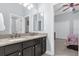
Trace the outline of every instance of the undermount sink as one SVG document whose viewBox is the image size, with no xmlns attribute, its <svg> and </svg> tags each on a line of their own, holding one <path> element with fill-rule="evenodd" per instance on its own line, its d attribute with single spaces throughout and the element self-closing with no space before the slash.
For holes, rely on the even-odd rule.
<svg viewBox="0 0 79 59">
<path fill-rule="evenodd" d="M 24 39 L 25 38 L 16 38 L 12 39 L 9 39 L 9 41 L 16 41 Z"/>
<path fill-rule="evenodd" d="M 39 34 L 37 33 L 30 33 L 26 34 L 26 36 L 35 36 Z"/>
<path fill-rule="evenodd" d="M 36 36 L 34 37 L 38 36 L 38 33 L 27 33 L 26 36 L 15 37 L 11 38 L 7 38 L 7 39 L 1 41 L 8 41 L 6 40 L 11 41 L 20 41 L 26 38 L 30 38 L 27 36 L 34 36 L 32 37 Z"/>
</svg>

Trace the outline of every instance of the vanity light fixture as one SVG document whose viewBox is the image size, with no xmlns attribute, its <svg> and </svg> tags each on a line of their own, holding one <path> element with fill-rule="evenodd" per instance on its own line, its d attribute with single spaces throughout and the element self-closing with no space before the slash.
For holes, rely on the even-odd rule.
<svg viewBox="0 0 79 59">
<path fill-rule="evenodd" d="M 30 3 L 19 3 L 19 4 L 25 6 L 23 7 L 27 7 Z"/>
<path fill-rule="evenodd" d="M 40 15 L 43 16 L 43 13 L 41 11 Z"/>
<path fill-rule="evenodd" d="M 23 6 L 26 7 L 30 4 L 28 3 L 24 3 Z"/>
<path fill-rule="evenodd" d="M 19 3 L 19 4 L 24 6 L 25 7 L 29 10 L 30 10 L 34 7 L 33 4 L 29 3 Z"/>
<path fill-rule="evenodd" d="M 33 4 L 30 4 L 27 8 L 30 10 L 34 7 Z"/>
</svg>

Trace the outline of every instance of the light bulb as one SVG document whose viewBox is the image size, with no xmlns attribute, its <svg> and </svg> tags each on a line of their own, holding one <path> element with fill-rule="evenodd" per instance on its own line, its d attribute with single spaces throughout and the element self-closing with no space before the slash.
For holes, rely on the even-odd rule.
<svg viewBox="0 0 79 59">
<path fill-rule="evenodd" d="M 40 13 L 41 16 L 43 16 L 43 13 Z"/>
<path fill-rule="evenodd" d="M 33 4 L 30 4 L 28 7 L 29 10 L 33 8 Z"/>
<path fill-rule="evenodd" d="M 25 7 L 30 4 L 28 3 L 24 3 L 23 6 Z"/>
<path fill-rule="evenodd" d="M 33 8 L 33 4 L 31 4 L 30 7 Z"/>
</svg>

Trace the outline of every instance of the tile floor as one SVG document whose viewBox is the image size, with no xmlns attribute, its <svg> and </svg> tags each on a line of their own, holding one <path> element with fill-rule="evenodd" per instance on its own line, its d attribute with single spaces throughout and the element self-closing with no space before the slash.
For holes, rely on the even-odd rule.
<svg viewBox="0 0 79 59">
<path fill-rule="evenodd" d="M 78 54 L 78 52 L 70 49 L 67 49 L 64 43 L 65 43 L 65 39 L 56 39 L 55 42 L 55 56 L 77 56 Z"/>
<path fill-rule="evenodd" d="M 55 56 L 78 56 L 78 52 L 70 49 L 67 49 L 64 43 L 65 43 L 65 40 L 63 39 L 56 39 L 55 42 Z M 51 55 L 44 53 L 46 54 L 41 55 L 44 56 L 51 56 Z"/>
</svg>

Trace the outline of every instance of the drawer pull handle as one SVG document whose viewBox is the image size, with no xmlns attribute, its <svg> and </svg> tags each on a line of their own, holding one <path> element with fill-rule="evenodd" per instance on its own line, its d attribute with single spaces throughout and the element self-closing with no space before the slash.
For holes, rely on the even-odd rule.
<svg viewBox="0 0 79 59">
<path fill-rule="evenodd" d="M 37 46 L 36 45 L 36 47 L 37 47 Z"/>
<path fill-rule="evenodd" d="M 34 48 L 34 47 L 33 46 L 33 48 Z"/>
<path fill-rule="evenodd" d="M 19 52 L 19 57 L 21 54 L 21 52 Z"/>
</svg>

